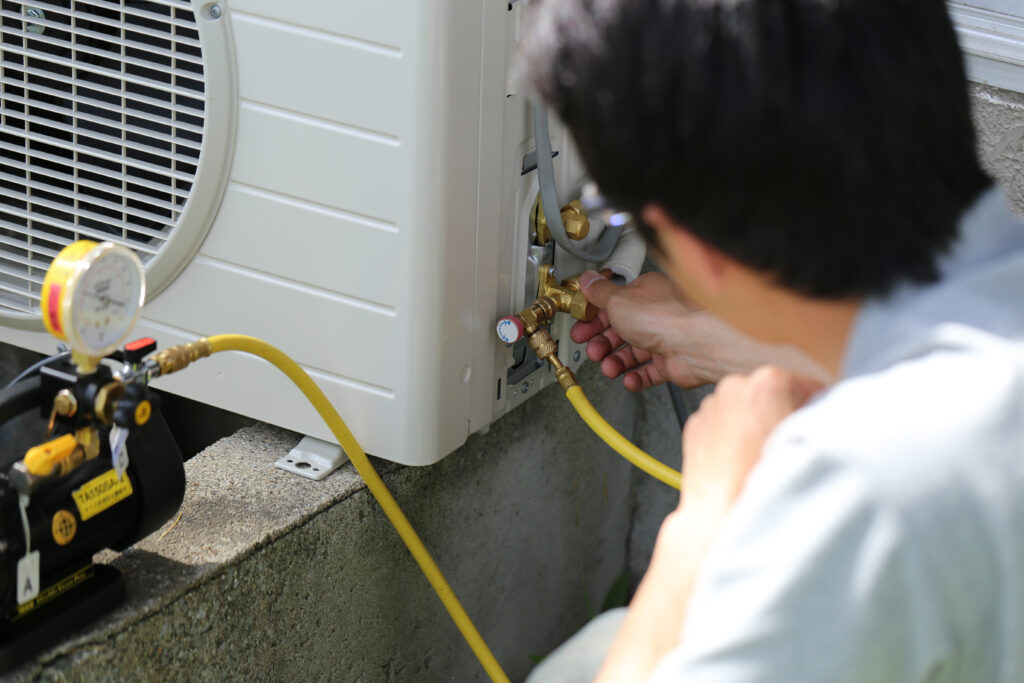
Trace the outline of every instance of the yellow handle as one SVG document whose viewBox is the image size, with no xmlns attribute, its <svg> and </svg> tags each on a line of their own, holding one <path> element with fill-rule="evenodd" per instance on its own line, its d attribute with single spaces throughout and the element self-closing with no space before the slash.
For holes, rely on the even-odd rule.
<svg viewBox="0 0 1024 683">
<path fill-rule="evenodd" d="M 566 396 L 581 417 L 603 441 L 634 465 L 648 474 L 676 489 L 681 489 L 682 474 L 660 462 L 637 447 L 618 432 L 600 415 L 587 398 L 579 385 L 575 385 L 566 390 Z"/>
<path fill-rule="evenodd" d="M 418 564 L 458 628 L 492 681 L 508 682 L 509 680 L 460 603 L 434 560 L 375 470 L 361 447 L 337 412 L 317 385 L 297 363 L 275 347 L 261 340 L 243 335 L 214 335 L 207 339 L 213 353 L 228 351 L 241 351 L 261 357 L 274 365 L 291 379 L 315 408 L 343 448 L 356 469 Z"/>
<path fill-rule="evenodd" d="M 36 476 L 49 476 L 64 466 L 72 465 L 71 458 L 78 445 L 75 436 L 70 433 L 29 449 L 24 458 L 24 465 L 29 474 Z"/>
</svg>

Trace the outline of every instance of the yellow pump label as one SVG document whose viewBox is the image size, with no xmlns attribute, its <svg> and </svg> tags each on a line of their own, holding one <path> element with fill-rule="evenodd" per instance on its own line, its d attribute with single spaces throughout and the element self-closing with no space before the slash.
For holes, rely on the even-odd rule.
<svg viewBox="0 0 1024 683">
<path fill-rule="evenodd" d="M 18 606 L 16 612 L 11 621 L 16 621 L 25 615 L 92 577 L 94 573 L 93 565 L 89 564 L 54 584 L 42 590 L 35 598 Z"/>
<path fill-rule="evenodd" d="M 111 469 L 89 481 L 71 494 L 76 504 L 81 520 L 86 521 L 132 495 L 133 491 L 128 475 L 122 476 L 119 481 L 116 471 Z"/>
</svg>

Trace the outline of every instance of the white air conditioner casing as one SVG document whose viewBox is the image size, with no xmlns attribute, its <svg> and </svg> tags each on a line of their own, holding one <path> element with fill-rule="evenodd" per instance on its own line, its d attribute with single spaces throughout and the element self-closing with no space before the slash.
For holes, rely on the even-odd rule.
<svg viewBox="0 0 1024 683">
<path fill-rule="evenodd" d="M 96 7 L 112 8 L 111 26 L 121 22 L 124 54 L 133 55 L 133 26 L 154 30 L 158 23 L 132 17 L 169 6 L 169 31 L 188 37 L 192 20 L 203 48 L 203 139 L 192 181 L 187 172 L 170 182 L 189 193 L 175 200 L 166 238 L 145 237 L 153 250 L 146 267 L 151 293 L 135 335 L 154 337 L 162 347 L 217 333 L 239 333 L 262 337 L 301 362 L 339 410 L 369 453 L 414 466 L 435 462 L 551 380 L 547 368 L 539 368 L 510 391 L 506 387 L 512 353 L 494 337 L 494 321 L 526 301 L 527 213 L 536 193 L 535 173 L 522 174 L 523 158 L 532 148 L 527 99 L 514 92 L 507 74 L 519 29 L 519 5 L 451 0 L 52 1 L 23 5 L 22 14 L 37 7 L 46 18 L 5 16 L 3 66 L 9 94 L 20 77 L 27 85 L 4 104 L 3 133 L 16 135 L 22 129 L 31 149 L 49 149 L 51 129 L 32 114 L 34 42 L 68 40 L 59 24 L 94 26 Z M 314 411 L 280 373 L 265 362 L 241 354 L 223 354 L 161 379 L 154 386 L 319 438 L 332 439 Z M 30 172 L 17 205 L 0 205 L 0 254 L 7 271 L 27 268 L 31 284 L 40 279 L 56 243 L 48 234 L 69 235 L 80 219 L 62 218 L 66 232 L 46 228 L 54 207 L 35 206 L 43 182 Z M 0 341 L 53 353 L 55 341 L 43 332 L 31 309 L 11 310 L 0 323 Z M 56 117 L 62 107 L 70 165 L 78 164 L 82 107 L 67 100 L 40 101 Z M 561 129 L 552 130 L 560 188 L 579 188 L 580 166 L 569 149 Z M 94 78 L 68 61 L 83 58 L 67 52 L 57 67 L 70 69 L 70 78 Z M 115 167 L 100 182 L 121 178 L 129 192 L 133 186 Z M 83 177 L 51 163 L 56 178 Z M 178 166 L 190 172 L 186 148 Z M 112 98 L 111 111 L 129 111 Z M 189 82 L 186 73 L 166 86 Z M 130 211 L 113 222 L 132 222 Z M 7 139 L 10 163 L 19 166 Z M 566 361 L 579 349 L 563 349 Z"/>
</svg>

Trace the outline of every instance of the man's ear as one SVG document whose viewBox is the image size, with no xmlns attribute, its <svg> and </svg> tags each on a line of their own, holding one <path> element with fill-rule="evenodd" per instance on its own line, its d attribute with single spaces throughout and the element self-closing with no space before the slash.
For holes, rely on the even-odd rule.
<svg viewBox="0 0 1024 683">
<path fill-rule="evenodd" d="M 657 205 L 649 205 L 644 208 L 642 218 L 651 227 L 657 236 L 666 269 L 670 270 L 670 274 L 680 285 L 694 287 L 710 294 L 716 294 L 721 290 L 728 265 L 728 259 L 717 249 L 696 236 Z"/>
</svg>

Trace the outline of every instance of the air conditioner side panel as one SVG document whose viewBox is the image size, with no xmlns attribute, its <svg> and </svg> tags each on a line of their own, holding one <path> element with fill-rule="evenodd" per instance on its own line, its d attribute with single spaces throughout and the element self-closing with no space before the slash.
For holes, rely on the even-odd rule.
<svg viewBox="0 0 1024 683">
<path fill-rule="evenodd" d="M 239 70 L 239 127 L 230 185 L 218 218 L 197 259 L 146 311 L 149 327 L 164 345 L 223 330 L 265 337 L 310 369 L 370 452 L 407 464 L 432 463 L 462 443 L 469 432 L 473 335 L 481 332 L 474 317 L 480 87 L 481 11 L 440 2 L 412 4 L 393 18 L 410 26 L 382 49 L 352 44 L 355 39 L 297 24 L 316 15 L 293 8 L 233 3 Z M 310 408 L 263 362 L 235 355 L 210 360 L 160 382 L 166 389 L 322 438 L 330 437 Z M 323 88 L 312 89 L 305 75 L 292 73 L 303 65 L 320 65 Z"/>
</svg>

